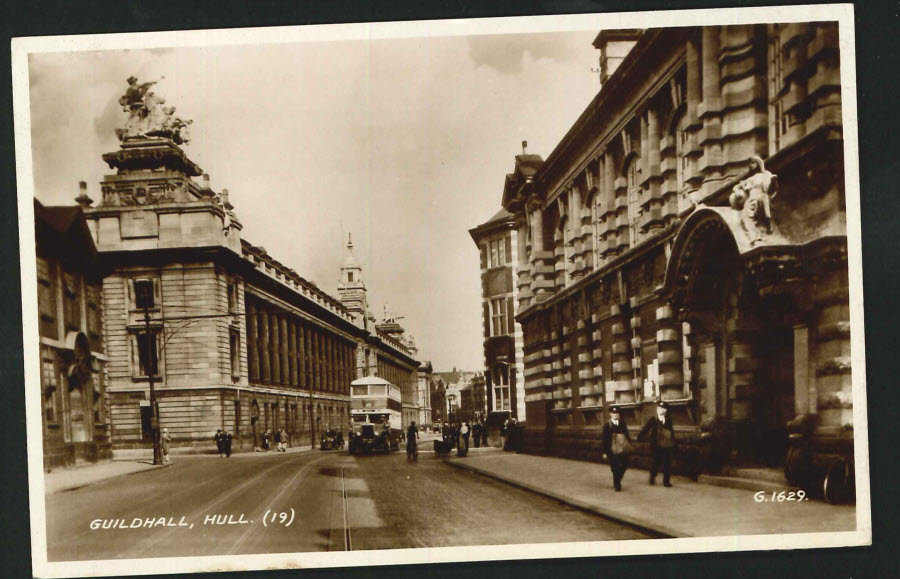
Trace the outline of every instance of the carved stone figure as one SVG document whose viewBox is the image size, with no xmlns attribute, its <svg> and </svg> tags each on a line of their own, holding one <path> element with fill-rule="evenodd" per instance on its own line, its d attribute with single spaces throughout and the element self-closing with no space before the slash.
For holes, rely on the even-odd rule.
<svg viewBox="0 0 900 579">
<path fill-rule="evenodd" d="M 767 171 L 761 158 L 757 156 L 749 158 L 750 175 L 735 186 L 729 200 L 730 206 L 734 209 L 740 211 L 741 223 L 751 245 L 755 245 L 772 233 L 773 229 L 770 207 L 770 201 L 777 194 L 778 188 L 777 176 Z"/>
<path fill-rule="evenodd" d="M 165 99 L 149 90 L 157 81 L 138 84 L 137 78 L 133 76 L 128 79 L 129 86 L 124 95 L 120 97 L 119 103 L 129 115 L 124 127 L 115 131 L 119 139 L 153 136 L 163 137 L 171 139 L 177 144 L 185 144 L 189 142 L 187 127 L 193 122 L 174 116 L 175 107 L 164 107 Z"/>
</svg>

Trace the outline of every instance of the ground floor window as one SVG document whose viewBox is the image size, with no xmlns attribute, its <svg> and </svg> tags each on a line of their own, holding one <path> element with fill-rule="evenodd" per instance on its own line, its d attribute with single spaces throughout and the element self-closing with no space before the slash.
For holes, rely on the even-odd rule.
<svg viewBox="0 0 900 579">
<path fill-rule="evenodd" d="M 508 369 L 503 366 L 499 366 L 494 369 L 493 376 L 493 411 L 510 411 L 510 390 L 508 376 Z"/>
<path fill-rule="evenodd" d="M 158 335 L 158 331 L 151 330 L 150 332 L 141 331 L 132 334 L 132 375 L 135 377 L 148 377 L 149 375 L 158 376 L 159 345 Z"/>
<path fill-rule="evenodd" d="M 58 421 L 57 392 L 59 381 L 57 373 L 56 359 L 54 351 L 44 346 L 41 350 L 41 371 L 44 415 L 47 423 L 55 423 Z"/>
</svg>

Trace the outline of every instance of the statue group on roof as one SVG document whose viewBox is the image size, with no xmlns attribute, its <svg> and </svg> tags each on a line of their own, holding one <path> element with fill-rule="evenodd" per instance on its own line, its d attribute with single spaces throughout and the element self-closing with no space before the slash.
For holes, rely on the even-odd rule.
<svg viewBox="0 0 900 579">
<path fill-rule="evenodd" d="M 151 89 L 158 81 L 139 83 L 137 77 L 132 76 L 127 79 L 128 87 L 118 101 L 128 116 L 124 127 L 115 131 L 120 141 L 130 138 L 163 137 L 170 139 L 177 144 L 187 144 L 190 139 L 188 128 L 192 121 L 175 116 L 175 106 L 165 107 L 166 99 L 156 94 Z"/>
</svg>

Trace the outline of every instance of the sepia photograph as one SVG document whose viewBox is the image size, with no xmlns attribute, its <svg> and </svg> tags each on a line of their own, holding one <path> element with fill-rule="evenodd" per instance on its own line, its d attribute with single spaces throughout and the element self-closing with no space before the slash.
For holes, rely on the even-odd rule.
<svg viewBox="0 0 900 579">
<path fill-rule="evenodd" d="M 871 545 L 853 6 L 833 5 L 372 23 L 15 38 L 12 53 L 32 562 L 35 577 L 72 577 L 839 547 Z"/>
</svg>

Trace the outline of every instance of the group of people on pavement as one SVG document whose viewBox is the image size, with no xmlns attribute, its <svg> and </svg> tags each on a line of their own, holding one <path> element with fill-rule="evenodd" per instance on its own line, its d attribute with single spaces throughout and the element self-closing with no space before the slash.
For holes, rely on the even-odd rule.
<svg viewBox="0 0 900 579">
<path fill-rule="evenodd" d="M 286 452 L 288 437 L 287 432 L 283 429 L 275 431 L 274 436 L 270 430 L 266 428 L 261 437 L 261 448 L 263 452 L 267 452 L 271 449 L 277 452 Z"/>
<path fill-rule="evenodd" d="M 214 437 L 218 453 L 219 458 L 226 458 L 230 457 L 232 450 L 232 445 L 233 435 L 229 432 L 218 429 Z"/>
<path fill-rule="evenodd" d="M 470 446 L 470 438 L 475 448 L 488 445 L 487 438 L 487 430 L 480 421 L 475 421 L 471 425 L 466 421 L 459 423 L 447 423 L 443 424 L 441 431 L 444 447 L 448 449 L 457 448 L 457 456 L 466 456 Z"/>
<path fill-rule="evenodd" d="M 668 403 L 661 401 L 656 406 L 657 414 L 649 419 L 638 435 L 638 441 L 649 440 L 652 454 L 652 459 L 649 477 L 649 485 L 655 485 L 658 472 L 662 469 L 664 487 L 671 487 L 672 458 L 676 444 L 673 424 L 668 415 Z M 621 481 L 629 465 L 629 456 L 631 452 L 631 438 L 626 424 L 618 407 L 611 407 L 609 420 L 604 426 L 602 435 L 603 445 L 603 459 L 609 462 L 613 477 L 615 491 L 622 491 Z"/>
</svg>

